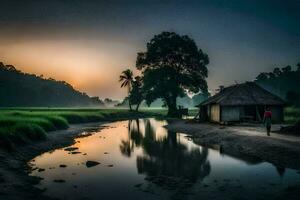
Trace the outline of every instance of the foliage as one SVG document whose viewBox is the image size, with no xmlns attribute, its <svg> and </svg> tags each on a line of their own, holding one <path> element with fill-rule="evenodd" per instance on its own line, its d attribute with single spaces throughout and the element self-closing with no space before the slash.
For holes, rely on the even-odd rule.
<svg viewBox="0 0 300 200">
<path fill-rule="evenodd" d="M 291 105 L 295 106 L 300 107 L 300 90 L 298 93 L 293 91 L 288 91 L 286 95 L 286 101 L 287 101 L 289 105 Z"/>
<path fill-rule="evenodd" d="M 256 78 L 256 83 L 257 83 L 266 89 L 273 93 L 274 93 L 284 99 L 291 105 L 299 106 L 300 104 L 300 92 L 298 87 L 296 86 L 300 85 L 300 62 L 296 65 L 299 67 L 294 70 L 293 70 L 291 66 L 287 66 L 282 68 L 277 68 L 279 67 L 274 68 L 273 72 L 263 72 L 259 74 Z"/>
<path fill-rule="evenodd" d="M 133 79 L 133 72 L 129 69 L 125 70 L 121 73 L 121 74 L 119 78 L 119 82 L 121 82 L 121 88 L 124 87 L 128 87 L 128 94 L 129 92 L 130 91 Z"/>
<path fill-rule="evenodd" d="M 103 102 L 97 97 L 90 97 L 86 94 L 80 92 L 76 90 L 69 84 L 63 81 L 57 81 L 51 78 L 47 79 L 42 78 L 33 74 L 24 73 L 18 70 L 12 65 L 5 65 L 0 62 L 0 107 L 12 107 L 21 106 L 26 107 L 35 106 L 46 106 L 50 107 L 55 106 L 103 106 Z"/>
<path fill-rule="evenodd" d="M 123 109 L 28 109 L 26 108 L 22 109 L 18 109 L 4 109 L 0 110 L 0 144 L 10 144 L 14 143 L 25 142 L 30 139 L 31 140 L 43 139 L 47 136 L 47 132 L 57 130 L 65 129 L 69 127 L 69 124 L 92 122 L 104 121 L 111 120 L 132 119 L 146 117 L 161 116 L 165 111 L 158 110 L 139 112 L 129 112 Z"/>
<path fill-rule="evenodd" d="M 160 34 L 153 37 L 147 44 L 147 51 L 138 53 L 136 64 L 137 69 L 142 70 L 143 80 L 143 90 L 145 93 L 145 98 L 148 105 L 158 98 L 162 98 L 168 107 L 168 115 L 174 116 L 178 115 L 176 100 L 178 96 L 183 96 L 186 91 L 197 93 L 200 91 L 205 92 L 207 91 L 207 86 L 206 79 L 208 72 L 206 66 L 209 62 L 208 56 L 200 50 L 192 39 L 185 35 L 181 36 L 173 32 L 163 32 Z"/>
<path fill-rule="evenodd" d="M 122 72 L 119 78 L 119 82 L 121 82 L 121 88 L 126 87 L 127 87 L 128 91 L 128 96 L 131 90 L 133 79 L 133 72 L 129 69 L 126 70 L 122 71 Z M 129 106 L 130 110 L 132 110 L 131 106 L 131 102 L 129 100 Z"/>
<path fill-rule="evenodd" d="M 287 107 L 284 111 L 284 121 L 289 124 L 297 124 L 295 123 L 300 122 L 300 108 L 292 107 Z"/>
</svg>

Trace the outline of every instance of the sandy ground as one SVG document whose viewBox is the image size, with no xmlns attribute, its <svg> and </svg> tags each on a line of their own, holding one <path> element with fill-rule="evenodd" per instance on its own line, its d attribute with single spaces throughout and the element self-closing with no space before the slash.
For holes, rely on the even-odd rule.
<svg viewBox="0 0 300 200">
<path fill-rule="evenodd" d="M 201 145 L 209 146 L 213 146 L 217 145 L 222 147 L 222 152 L 235 156 L 248 156 L 272 163 L 275 165 L 300 170 L 300 137 L 296 136 L 273 133 L 280 129 L 280 125 L 272 125 L 271 136 L 267 136 L 265 129 L 262 125 L 256 124 L 246 124 L 230 126 L 224 126 L 208 123 L 193 123 L 182 120 L 174 120 L 167 125 L 166 128 L 174 132 L 179 132 L 189 134 L 194 142 Z"/>
<path fill-rule="evenodd" d="M 99 129 L 104 122 L 100 123 L 93 123 L 77 125 L 73 125 L 67 130 L 57 131 L 53 132 L 49 132 L 47 140 L 43 141 L 30 143 L 25 145 L 20 145 L 12 151 L 6 151 L 0 149 L 0 199 L 11 200 L 47 199 L 46 200 L 51 198 L 43 196 L 42 191 L 33 186 L 39 182 L 38 178 L 28 176 L 29 171 L 29 167 L 27 166 L 27 162 L 37 156 L 44 152 L 54 149 L 70 145 L 74 142 L 74 138 L 80 133 L 84 130 L 92 130 Z"/>
</svg>

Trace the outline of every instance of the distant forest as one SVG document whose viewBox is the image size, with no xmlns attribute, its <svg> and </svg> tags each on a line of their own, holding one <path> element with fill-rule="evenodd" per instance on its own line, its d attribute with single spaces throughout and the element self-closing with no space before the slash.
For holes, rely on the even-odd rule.
<svg viewBox="0 0 300 200">
<path fill-rule="evenodd" d="M 288 104 L 298 106 L 300 106 L 300 63 L 298 63 L 295 70 L 293 70 L 291 66 L 288 65 L 288 66 L 280 68 L 279 67 L 275 67 L 272 72 L 263 72 L 259 74 L 256 78 L 255 82 L 271 92 L 279 96 L 285 100 L 286 100 Z"/>
<path fill-rule="evenodd" d="M 86 94 L 78 91 L 74 89 L 71 85 L 63 81 L 57 81 L 51 78 L 46 79 L 41 76 L 39 76 L 22 72 L 11 65 L 5 65 L 0 61 L 0 107 L 29 107 L 33 106 L 38 107 L 55 107 L 88 106 L 102 106 L 105 104 L 97 97 L 90 97 Z"/>
</svg>

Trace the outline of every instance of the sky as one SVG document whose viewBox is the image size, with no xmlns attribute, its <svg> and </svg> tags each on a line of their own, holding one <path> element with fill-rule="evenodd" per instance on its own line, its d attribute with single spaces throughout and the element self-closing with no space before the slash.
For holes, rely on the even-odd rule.
<svg viewBox="0 0 300 200">
<path fill-rule="evenodd" d="M 107 97 L 115 99 L 122 99 L 128 90 L 119 88 L 118 78 L 121 71 L 128 68 L 135 70 L 136 52 L 145 51 L 147 42 L 155 35 L 163 31 L 172 31 L 189 36 L 194 39 L 197 44 L 210 58 L 210 63 L 207 67 L 209 72 L 207 81 L 210 90 L 214 91 L 220 85 L 227 85 L 252 80 L 261 72 L 271 70 L 276 66 L 296 65 L 300 60 L 300 0 L 186 0 L 178 1 L 164 0 L 136 1 L 114 0 L 108 1 L 94 0 L 0 0 L 0 60 L 6 64 L 11 64 L 20 70 L 68 82 L 77 89 L 83 91 L 92 96 Z"/>
</svg>

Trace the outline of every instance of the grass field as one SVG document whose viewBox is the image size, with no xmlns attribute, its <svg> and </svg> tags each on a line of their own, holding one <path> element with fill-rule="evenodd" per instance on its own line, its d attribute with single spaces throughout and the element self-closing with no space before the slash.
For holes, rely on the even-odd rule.
<svg viewBox="0 0 300 200">
<path fill-rule="evenodd" d="M 146 117 L 161 116 L 167 113 L 165 109 L 152 109 L 142 110 L 142 112 L 130 112 L 125 109 L 72 109 L 54 108 L 56 109 L 38 108 L 33 109 L 25 108 L 20 108 L 18 109 L 4 109 L 0 110 L 0 143 L 6 144 L 11 143 L 21 143 L 26 141 L 29 139 L 34 140 L 46 138 L 47 132 L 51 131 L 64 129 L 68 128 L 70 124 L 115 120 Z"/>
<path fill-rule="evenodd" d="M 300 122 L 300 108 L 293 107 L 289 107 L 285 109 L 284 114 L 284 119 L 286 123 L 291 124 L 295 124 L 296 122 Z"/>
</svg>

